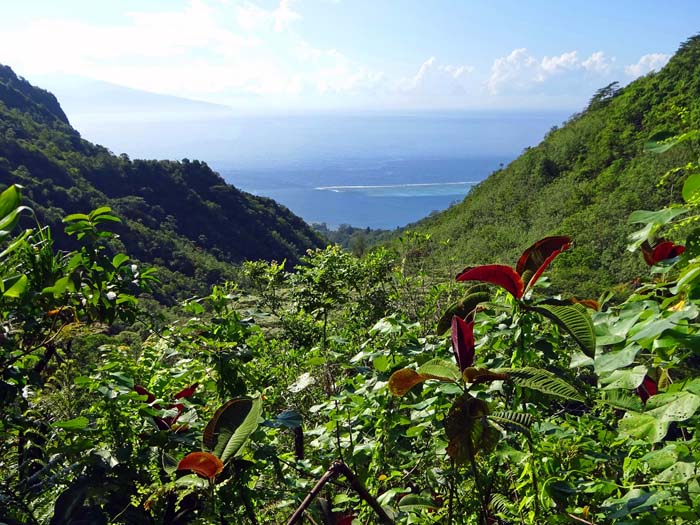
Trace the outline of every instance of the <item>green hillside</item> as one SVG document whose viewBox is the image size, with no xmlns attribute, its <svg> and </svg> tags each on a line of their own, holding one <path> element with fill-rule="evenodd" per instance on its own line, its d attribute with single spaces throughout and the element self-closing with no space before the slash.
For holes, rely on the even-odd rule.
<svg viewBox="0 0 700 525">
<path fill-rule="evenodd" d="M 0 66 L 0 185 L 23 184 L 26 197 L 42 223 L 51 225 L 60 246 L 69 247 L 69 239 L 62 237 L 61 219 L 67 214 L 87 211 L 107 204 L 125 221 L 118 229 L 123 248 L 138 259 L 164 267 L 166 277 L 173 271 L 179 286 L 193 287 L 212 284 L 231 274 L 231 263 L 254 259 L 297 261 L 307 248 L 321 246 L 323 240 L 304 221 L 270 199 L 250 195 L 229 185 L 203 162 L 185 160 L 179 161 L 132 160 L 125 155 L 115 156 L 105 148 L 87 142 L 71 127 L 56 98 L 48 92 L 31 85 L 6 66 Z"/>
<path fill-rule="evenodd" d="M 680 186 L 670 179 L 661 187 L 656 186 L 664 172 L 698 157 L 691 146 L 676 148 L 660 156 L 644 153 L 643 146 L 651 135 L 662 130 L 676 132 L 700 127 L 700 36 L 688 40 L 661 71 L 647 75 L 620 89 L 612 85 L 597 92 L 584 112 L 575 115 L 559 129 L 554 128 L 538 146 L 526 149 L 520 157 L 476 186 L 462 203 L 413 225 L 418 232 L 431 234 L 434 241 L 451 241 L 439 254 L 467 264 L 494 262 L 513 263 L 522 247 L 546 235 L 564 233 L 574 236 L 575 248 L 558 262 L 556 280 L 579 293 L 598 293 L 601 289 L 630 281 L 641 273 L 642 263 L 637 255 L 626 253 L 626 235 L 635 228 L 625 222 L 634 209 L 656 209 L 673 200 L 679 201 Z"/>
</svg>

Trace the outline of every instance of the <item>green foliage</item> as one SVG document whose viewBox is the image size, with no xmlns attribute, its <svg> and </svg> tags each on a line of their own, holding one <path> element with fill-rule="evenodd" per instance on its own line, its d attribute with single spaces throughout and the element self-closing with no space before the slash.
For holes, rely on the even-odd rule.
<svg viewBox="0 0 700 525">
<path fill-rule="evenodd" d="M 600 89 L 584 112 L 574 115 L 559 128 L 549 133 L 539 145 L 527 149 L 515 160 L 474 187 L 464 201 L 443 212 L 422 220 L 412 227 L 417 233 L 430 235 L 437 244 L 445 243 L 444 248 L 422 255 L 424 265 L 441 271 L 443 280 L 453 275 L 451 261 L 456 258 L 463 264 L 505 263 L 514 260 L 521 246 L 548 235 L 565 232 L 575 238 L 577 249 L 560 257 L 554 268 L 553 281 L 560 292 L 588 298 L 614 286 L 626 295 L 631 291 L 630 283 L 644 273 L 643 262 L 633 255 L 624 253 L 627 236 L 634 228 L 624 222 L 633 210 L 656 210 L 678 199 L 684 184 L 675 182 L 694 169 L 687 164 L 697 161 L 697 130 L 700 126 L 700 100 L 696 95 L 700 89 L 700 37 L 696 36 L 688 41 L 661 71 L 641 77 L 623 88 L 613 85 Z M 644 145 L 651 139 L 672 137 L 677 146 L 661 155 L 650 155 Z M 660 175 L 673 171 L 662 185 L 657 185 Z M 673 145 L 668 140 L 660 142 L 665 150 Z"/>
<path fill-rule="evenodd" d="M 0 65 L 0 186 L 25 185 L 25 197 L 41 222 L 52 227 L 57 248 L 72 250 L 78 245 L 61 228 L 61 218 L 105 206 L 115 211 L 123 220 L 115 229 L 119 236 L 113 240 L 113 252 L 128 251 L 132 258 L 167 269 L 160 273 L 163 284 L 155 288 L 156 296 L 164 302 L 205 294 L 212 285 L 233 278 L 236 272 L 232 266 L 245 260 L 284 259 L 296 263 L 306 250 L 324 245 L 322 238 L 299 218 L 270 199 L 249 195 L 229 185 L 203 162 L 184 159 L 180 162 L 132 160 L 125 155 L 115 156 L 106 149 L 87 142 L 71 127 L 53 95 L 33 86 L 15 75 L 9 67 Z"/>
<path fill-rule="evenodd" d="M 122 253 L 112 230 L 123 227 L 109 207 L 65 217 L 72 251 L 55 251 L 52 230 L 39 224 L 24 232 L 16 226 L 32 214 L 21 207 L 20 188 L 11 186 L 0 195 L 1 248 L 0 343 L 0 522 L 125 524 L 286 523 L 307 496 L 316 497 L 305 513 L 314 523 L 375 522 L 374 510 L 341 477 L 313 490 L 332 465 L 344 464 L 395 523 L 460 525 L 597 523 L 634 525 L 700 522 L 700 449 L 696 444 L 700 418 L 700 382 L 697 350 L 700 337 L 700 230 L 689 218 L 697 215 L 695 180 L 684 154 L 693 134 L 669 121 L 664 151 L 652 157 L 684 164 L 672 174 L 684 189 L 683 215 L 675 203 L 659 211 L 635 213 L 630 219 L 643 228 L 615 241 L 616 257 L 647 259 L 650 269 L 624 299 L 578 302 L 555 293 L 572 285 L 561 278 L 599 270 L 600 249 L 589 267 L 591 247 L 578 241 L 554 263 L 552 279 L 533 280 L 568 243 L 567 237 L 545 239 L 528 248 L 515 268 L 492 264 L 469 270 L 468 277 L 505 288 L 468 290 L 462 282 L 442 282 L 441 273 L 457 275 L 462 263 L 446 255 L 445 267 L 431 267 L 426 260 L 452 248 L 428 234 L 404 234 L 397 254 L 381 248 L 357 258 L 336 247 L 308 252 L 294 268 L 275 262 L 246 263 L 239 283 L 226 282 L 170 311 L 166 325 L 155 325 L 141 308 L 154 304 L 139 294 L 153 283 L 153 274 Z M 631 111 L 629 92 L 611 86 L 592 100 L 590 113 Z M 435 332 L 445 314 L 468 317 L 454 339 Z M 692 39 L 670 65 L 693 70 L 697 41 Z M 676 241 L 669 257 L 646 257 L 666 237 Z M 603 143 L 625 159 L 609 132 Z M 665 79 L 658 73 L 631 85 L 640 86 Z M 645 250 L 644 258 L 625 249 L 628 242 Z M 663 175 L 667 163 L 648 161 Z M 495 235 L 491 255 L 504 240 Z"/>
</svg>

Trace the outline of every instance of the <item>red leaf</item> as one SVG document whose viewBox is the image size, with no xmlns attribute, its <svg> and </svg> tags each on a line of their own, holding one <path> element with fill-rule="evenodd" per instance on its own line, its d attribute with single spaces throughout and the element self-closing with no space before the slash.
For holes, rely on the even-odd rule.
<svg viewBox="0 0 700 525">
<path fill-rule="evenodd" d="M 458 316 L 454 315 L 452 319 L 451 330 L 452 347 L 461 373 L 467 368 L 472 366 L 474 360 L 475 346 L 473 334 L 474 321 L 468 323 Z"/>
<path fill-rule="evenodd" d="M 645 376 L 640 386 L 636 390 L 637 395 L 639 396 L 643 403 L 646 403 L 649 398 L 654 395 L 658 392 L 657 384 L 653 379 L 648 376 Z"/>
<path fill-rule="evenodd" d="M 336 518 L 336 522 L 335 520 L 336 525 L 352 525 L 353 520 L 357 517 L 356 515 L 352 514 L 348 515 L 344 515 Z"/>
<path fill-rule="evenodd" d="M 646 240 L 641 246 L 642 253 L 646 263 L 650 266 L 652 266 L 662 261 L 679 256 L 685 251 L 685 247 L 681 245 L 677 245 L 670 241 L 659 240 L 659 242 L 652 246 Z"/>
<path fill-rule="evenodd" d="M 174 399 L 188 398 L 192 396 L 196 390 L 198 386 L 198 382 L 188 387 L 175 394 Z"/>
<path fill-rule="evenodd" d="M 456 278 L 457 281 L 467 281 L 472 280 L 491 283 L 500 286 L 517 298 L 523 297 L 524 285 L 520 277 L 512 267 L 494 264 L 468 268 L 462 271 Z"/>
<path fill-rule="evenodd" d="M 553 236 L 542 239 L 534 244 L 523 253 L 518 262 L 516 268 L 517 273 L 522 276 L 525 271 L 530 271 L 534 273 L 527 284 L 528 288 L 534 285 L 551 262 L 563 251 L 568 250 L 571 246 L 571 238 L 567 236 Z"/>
<path fill-rule="evenodd" d="M 203 477 L 212 480 L 223 470 L 224 466 L 221 460 L 213 454 L 206 452 L 193 452 L 184 457 L 179 463 L 177 469 L 180 470 L 190 470 Z"/>
<path fill-rule="evenodd" d="M 666 241 L 659 244 L 654 248 L 653 253 L 653 259 L 658 262 L 676 257 L 682 254 L 685 250 L 684 246 L 674 244 L 674 242 Z"/>
<path fill-rule="evenodd" d="M 519 275 L 523 274 L 525 270 L 529 270 L 536 274 L 543 266 L 546 266 L 552 259 L 552 255 L 556 255 L 570 248 L 572 239 L 567 236 L 551 236 L 542 239 L 536 242 L 523 252 L 516 266 L 516 270 Z"/>
<path fill-rule="evenodd" d="M 177 404 L 171 404 L 167 406 L 167 410 L 176 409 L 178 413 L 173 416 L 168 416 L 161 419 L 166 424 L 168 428 L 172 427 L 184 410 L 184 405 L 179 403 Z"/>
<path fill-rule="evenodd" d="M 155 400 L 155 396 L 152 394 L 142 386 L 138 385 L 134 385 L 134 389 L 139 395 L 143 395 L 147 396 L 147 403 L 151 403 Z"/>
</svg>

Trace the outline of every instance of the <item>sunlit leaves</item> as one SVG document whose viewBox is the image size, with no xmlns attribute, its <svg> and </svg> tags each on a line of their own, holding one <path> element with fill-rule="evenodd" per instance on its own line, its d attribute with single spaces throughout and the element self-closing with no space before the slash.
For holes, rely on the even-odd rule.
<svg viewBox="0 0 700 525">
<path fill-rule="evenodd" d="M 524 285 L 518 273 L 511 267 L 504 265 L 493 264 L 464 269 L 456 278 L 457 281 L 480 281 L 496 285 L 503 288 L 516 298 L 522 297 L 524 290 Z"/>
<path fill-rule="evenodd" d="M 541 239 L 528 248 L 521 256 L 516 265 L 516 272 L 523 277 L 526 271 L 531 272 L 532 276 L 528 281 L 528 286 L 532 287 L 537 281 L 549 264 L 563 251 L 568 250 L 571 246 L 572 239 L 568 236 L 552 236 Z"/>
<path fill-rule="evenodd" d="M 584 353 L 590 357 L 595 355 L 596 342 L 595 329 L 592 321 L 585 307 L 580 304 L 567 305 L 547 304 L 539 304 L 531 309 L 550 319 L 570 334 L 574 339 Z"/>
<path fill-rule="evenodd" d="M 229 401 L 219 408 L 205 428 L 203 436 L 203 445 L 225 463 L 239 452 L 248 438 L 257 428 L 262 410 L 261 398 L 237 398 Z"/>
<path fill-rule="evenodd" d="M 621 432 L 626 435 L 653 443 L 659 442 L 666 436 L 670 423 L 676 421 L 685 421 L 694 415 L 700 407 L 700 396 L 687 391 L 659 394 L 648 398 L 644 413 L 637 413 L 629 412 L 620 422 L 619 427 Z"/>
<path fill-rule="evenodd" d="M 421 366 L 418 371 L 412 369 L 406 368 L 397 371 L 393 373 L 389 380 L 388 387 L 391 393 L 396 396 L 403 396 L 414 387 L 428 380 L 436 380 L 444 382 L 455 382 L 459 380 L 461 376 L 458 368 L 450 362 L 439 359 L 435 359 L 428 362 Z"/>
<path fill-rule="evenodd" d="M 201 476 L 209 479 L 213 481 L 215 477 L 223 471 L 224 465 L 220 459 L 211 453 L 205 452 L 192 452 L 182 459 L 177 466 L 177 470 L 187 470 L 192 471 Z"/>
</svg>

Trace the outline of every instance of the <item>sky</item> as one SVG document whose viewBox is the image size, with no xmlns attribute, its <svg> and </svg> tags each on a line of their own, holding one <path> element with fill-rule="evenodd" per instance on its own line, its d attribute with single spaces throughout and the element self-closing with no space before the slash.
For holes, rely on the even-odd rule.
<svg viewBox="0 0 700 525">
<path fill-rule="evenodd" d="M 631 0 L 259 0 L 0 0 L 0 61 L 30 80 L 50 76 L 78 75 L 142 90 L 262 111 L 350 110 L 541 109 L 581 109 L 597 89 L 618 80 L 622 85 L 663 66 L 682 42 L 700 31 L 700 2 L 696 0 L 653 1 Z"/>
</svg>

